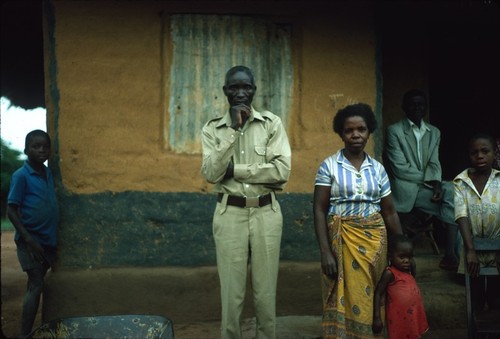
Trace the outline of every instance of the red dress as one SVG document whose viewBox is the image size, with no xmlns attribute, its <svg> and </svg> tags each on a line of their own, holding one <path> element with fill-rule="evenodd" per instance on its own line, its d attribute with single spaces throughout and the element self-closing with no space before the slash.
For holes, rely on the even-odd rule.
<svg viewBox="0 0 500 339">
<path fill-rule="evenodd" d="M 387 328 L 390 339 L 413 338 L 420 338 L 429 328 L 419 288 L 413 276 L 409 273 L 403 272 L 394 267 L 387 267 L 394 274 L 394 281 L 387 286 L 386 317 Z"/>
</svg>

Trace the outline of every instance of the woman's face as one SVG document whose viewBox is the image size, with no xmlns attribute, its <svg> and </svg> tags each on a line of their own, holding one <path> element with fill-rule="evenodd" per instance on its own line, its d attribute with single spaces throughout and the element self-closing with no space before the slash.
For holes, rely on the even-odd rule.
<svg viewBox="0 0 500 339">
<path fill-rule="evenodd" d="M 353 153 L 363 152 L 370 135 L 367 125 L 365 121 L 362 117 L 358 116 L 353 116 L 345 119 L 344 125 L 341 136 L 344 143 L 346 149 Z"/>
</svg>

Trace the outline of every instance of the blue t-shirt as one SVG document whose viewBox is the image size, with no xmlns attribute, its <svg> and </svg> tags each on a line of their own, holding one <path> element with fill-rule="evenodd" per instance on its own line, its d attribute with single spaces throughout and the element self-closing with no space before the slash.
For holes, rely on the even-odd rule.
<svg viewBox="0 0 500 339">
<path fill-rule="evenodd" d="M 21 219 L 28 232 L 44 246 L 50 246 L 55 247 L 57 244 L 57 236 L 56 232 L 59 221 L 59 211 L 52 174 L 48 167 L 44 168 L 48 179 L 46 180 L 38 174 L 26 161 L 23 166 L 13 173 L 8 196 L 8 204 L 15 204 L 20 207 Z M 20 235 L 16 229 L 15 240 L 20 240 Z"/>
</svg>

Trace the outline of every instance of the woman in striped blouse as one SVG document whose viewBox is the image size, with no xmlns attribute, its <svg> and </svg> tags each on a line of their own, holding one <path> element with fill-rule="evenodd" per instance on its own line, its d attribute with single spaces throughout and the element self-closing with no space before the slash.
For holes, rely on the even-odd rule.
<svg viewBox="0 0 500 339">
<path fill-rule="evenodd" d="M 369 138 L 378 125 L 370 105 L 358 103 L 346 107 L 338 111 L 333 121 L 333 129 L 341 138 L 345 146 L 322 162 L 316 174 L 313 207 L 315 229 L 321 255 L 323 302 L 323 338 L 377 338 L 383 335 L 372 333 L 372 316 L 374 291 L 378 280 L 387 264 L 387 234 L 402 234 L 400 222 L 392 200 L 389 180 L 383 165 L 367 154 L 364 149 Z"/>
</svg>

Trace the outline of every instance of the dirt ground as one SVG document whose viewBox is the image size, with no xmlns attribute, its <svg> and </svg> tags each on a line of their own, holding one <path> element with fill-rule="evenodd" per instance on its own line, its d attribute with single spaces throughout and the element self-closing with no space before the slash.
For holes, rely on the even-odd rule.
<svg viewBox="0 0 500 339">
<path fill-rule="evenodd" d="M 321 304 L 319 285 L 319 280 L 316 276 L 318 263 L 283 263 L 280 272 L 278 303 L 278 338 L 319 338 L 321 334 L 320 324 Z M 420 285 L 427 303 L 429 322 L 432 328 L 424 338 L 457 339 L 466 338 L 466 326 L 463 318 L 456 318 L 456 313 L 462 313 L 457 308 L 464 308 L 456 301 L 462 298 L 462 287 L 452 282 L 451 288 L 448 274 L 436 268 L 440 258 L 436 254 L 421 262 L 422 281 Z M 3 335 L 9 338 L 15 338 L 19 327 L 22 298 L 25 290 L 26 278 L 19 265 L 16 254 L 12 231 L 3 231 L 1 235 L 1 322 Z M 204 307 L 199 303 L 185 303 L 182 308 L 193 308 L 182 311 L 196 313 L 199 321 L 194 322 L 179 316 L 179 322 L 173 321 L 175 338 L 219 338 L 219 329 L 218 314 L 213 314 L 213 307 Z M 178 270 L 183 278 L 195 281 L 206 279 L 201 275 L 215 274 L 216 267 L 195 270 L 196 274 L 185 274 L 185 268 L 167 268 L 173 272 Z M 255 319 L 248 309 L 243 314 L 242 326 L 244 339 L 254 338 Z M 174 282 L 168 287 L 173 295 L 182 294 L 189 280 L 178 281 L 176 288 Z M 195 300 L 208 300 L 217 303 L 217 296 L 211 296 L 207 299 L 207 294 L 213 295 L 213 291 L 196 291 L 199 295 L 190 296 Z M 83 288 L 79 292 L 83 298 L 96 292 Z M 133 281 L 140 281 L 143 270 L 137 270 Z M 292 304 L 299 304 L 301 311 L 299 315 L 296 309 L 292 309 Z M 127 275 L 134 275 L 134 268 L 127 268 Z M 40 311 L 34 326 L 41 324 Z M 305 277 L 299 281 L 296 280 L 297 275 Z M 114 288 L 118 289 L 124 285 L 116 284 Z M 427 298 L 426 292 L 433 294 Z M 77 275 L 86 274 L 84 270 Z M 455 318 L 446 318 L 449 314 Z M 429 269 L 423 267 L 430 265 Z M 124 290 L 123 295 L 128 294 Z M 445 283 L 439 282 L 444 279 Z"/>
<path fill-rule="evenodd" d="M 161 274 L 168 271 L 169 281 L 161 280 L 162 290 L 168 290 L 171 297 L 164 299 L 160 291 L 157 296 L 158 300 L 153 302 L 136 290 L 130 291 L 131 286 L 147 286 L 152 275 L 159 274 L 148 269 L 134 268 L 117 269 L 113 274 L 114 278 L 126 276 L 128 282 L 112 284 L 113 291 L 91 288 L 85 284 L 91 276 L 94 282 L 100 282 L 104 285 L 109 285 L 110 274 L 99 270 L 80 270 L 66 274 L 59 273 L 58 281 L 70 285 L 72 290 L 77 289 L 80 302 L 57 304 L 58 311 L 67 314 L 76 314 L 80 311 L 75 304 L 85 307 L 99 308 L 108 314 L 113 313 L 113 305 L 95 305 L 96 300 L 105 300 L 109 294 L 127 296 L 128 304 L 139 305 L 147 309 L 152 303 L 169 305 L 174 309 L 182 309 L 178 312 L 172 311 L 170 319 L 173 319 L 175 338 L 219 338 L 220 329 L 219 314 L 213 313 L 219 302 L 215 267 L 204 267 L 193 270 L 182 267 L 170 267 L 162 269 Z M 289 263 L 281 269 L 281 280 L 285 285 L 280 292 L 280 313 L 285 314 L 294 314 L 292 299 L 300 305 L 300 310 L 311 315 L 305 316 L 283 316 L 278 319 L 279 338 L 312 338 L 320 336 L 321 295 L 319 291 L 318 264 Z M 17 260 L 15 244 L 13 240 L 14 231 L 3 231 L 1 235 L 1 286 L 2 294 L 1 317 L 2 333 L 9 338 L 17 338 L 21 314 L 21 306 L 26 284 L 26 277 Z M 243 314 L 242 327 L 244 338 L 254 338 L 255 321 L 248 297 Z M 303 279 L 293 281 L 288 277 L 289 271 L 302 272 Z M 42 306 L 40 306 L 34 327 L 41 325 L 41 314 Z M 192 287 L 201 283 L 206 287 L 202 290 Z M 189 298 L 186 303 L 186 290 L 189 290 Z M 300 289 L 298 285 L 302 286 L 304 293 L 297 293 Z M 47 276 L 47 282 L 51 277 L 50 271 Z M 140 308 L 138 314 L 144 314 Z"/>
</svg>

